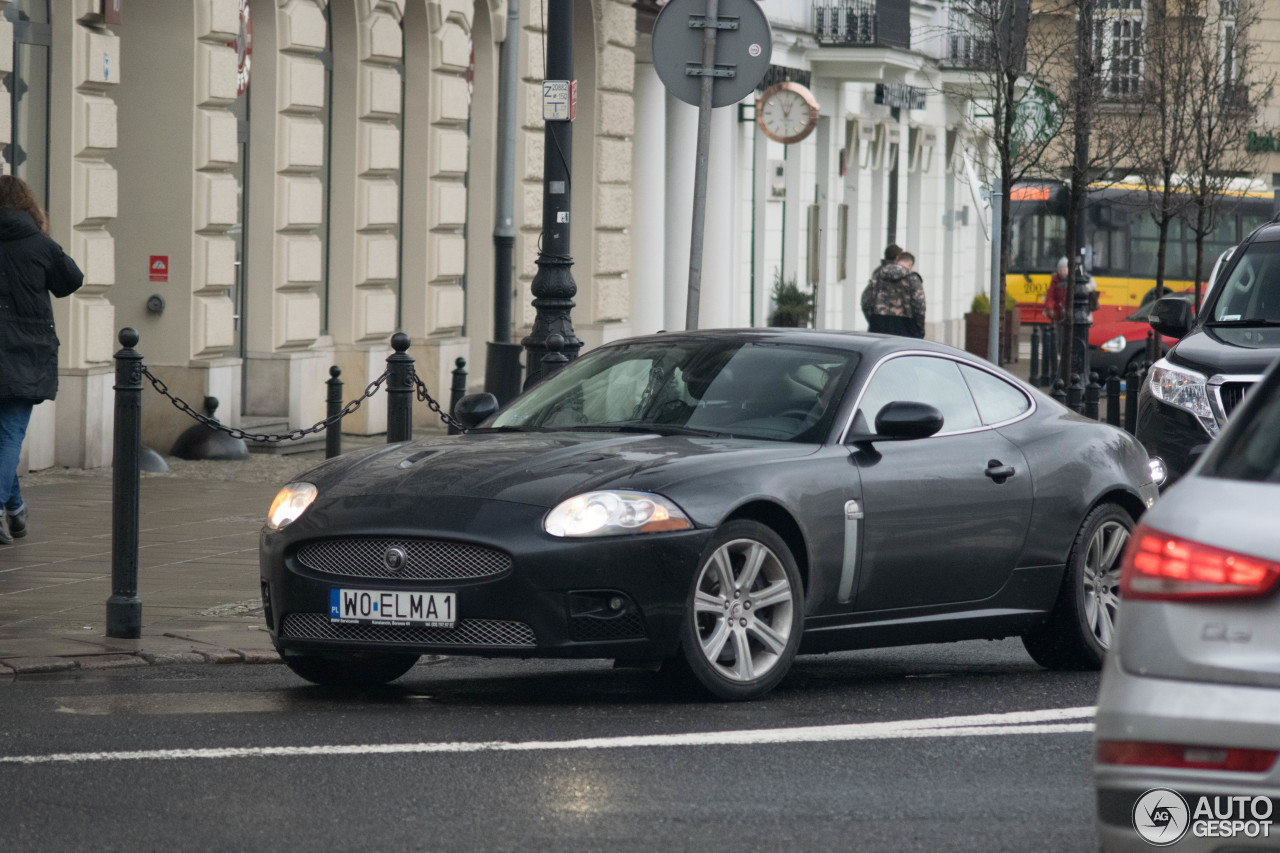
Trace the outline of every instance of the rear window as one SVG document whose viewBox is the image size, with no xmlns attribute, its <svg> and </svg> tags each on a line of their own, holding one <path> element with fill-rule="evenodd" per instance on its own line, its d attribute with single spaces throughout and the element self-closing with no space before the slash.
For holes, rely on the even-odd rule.
<svg viewBox="0 0 1280 853">
<path fill-rule="evenodd" d="M 1259 406 L 1253 410 L 1248 422 L 1241 424 L 1230 434 L 1222 436 L 1224 440 L 1203 470 L 1203 475 L 1239 480 L 1263 482 L 1280 482 L 1280 373 L 1275 373 L 1271 379 L 1255 387 L 1252 393 L 1265 395 Z"/>
</svg>

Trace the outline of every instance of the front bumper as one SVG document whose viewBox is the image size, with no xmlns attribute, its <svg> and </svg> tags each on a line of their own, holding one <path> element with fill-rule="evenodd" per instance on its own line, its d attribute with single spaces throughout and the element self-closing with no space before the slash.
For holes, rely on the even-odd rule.
<svg viewBox="0 0 1280 853">
<path fill-rule="evenodd" d="M 1139 836 L 1133 825 L 1134 805 L 1144 793 L 1158 787 L 1172 790 L 1183 796 L 1191 815 L 1187 833 L 1169 848 L 1180 853 L 1222 853 L 1226 851 L 1280 850 L 1280 760 L 1267 772 L 1258 773 L 1098 764 L 1094 768 L 1097 802 L 1097 829 L 1103 852 L 1150 851 L 1154 847 Z M 1144 741 L 1216 748 L 1234 747 L 1275 749 L 1280 742 L 1280 690 L 1145 677 L 1126 672 L 1112 653 L 1105 664 L 1098 702 L 1095 736 L 1098 740 Z M 1258 833 L 1251 838 L 1243 827 L 1224 838 L 1221 825 L 1194 821 L 1201 797 L 1208 797 L 1208 808 L 1226 809 L 1225 797 L 1248 797 L 1251 817 L 1254 797 L 1270 799 L 1270 827 L 1248 827 Z"/>
<path fill-rule="evenodd" d="M 1188 471 L 1197 459 L 1194 452 L 1208 445 L 1211 438 L 1195 416 L 1189 412 L 1156 400 L 1152 396 L 1144 381 L 1144 387 L 1139 396 L 1136 423 L 1136 436 L 1151 457 L 1157 457 L 1163 460 L 1167 474 L 1165 489 Z"/>
<path fill-rule="evenodd" d="M 674 655 L 687 595 L 711 530 L 578 539 L 555 538 L 541 530 L 546 508 L 509 502 L 453 497 L 360 496 L 317 501 L 303 516 L 280 532 L 263 531 L 260 546 L 260 568 L 272 640 L 281 655 L 342 651 L 472 654 L 489 656 L 614 658 L 648 660 Z M 410 580 L 397 577 L 355 577 L 318 571 L 297 559 L 301 546 L 321 540 L 345 540 L 371 537 L 402 540 L 426 539 L 471 544 L 510 555 L 510 569 L 484 577 L 447 580 Z M 454 629 L 332 624 L 328 616 L 331 589 L 455 591 L 458 621 Z"/>
</svg>

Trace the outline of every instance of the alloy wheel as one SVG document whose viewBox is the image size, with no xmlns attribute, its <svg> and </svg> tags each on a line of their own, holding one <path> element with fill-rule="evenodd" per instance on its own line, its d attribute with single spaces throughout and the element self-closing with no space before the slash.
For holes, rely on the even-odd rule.
<svg viewBox="0 0 1280 853">
<path fill-rule="evenodd" d="M 1089 628 L 1101 646 L 1107 650 L 1111 646 L 1119 600 L 1120 573 L 1122 556 L 1130 534 L 1129 529 L 1119 521 L 1108 520 L 1097 528 L 1089 542 L 1082 574 L 1085 616 Z"/>
<path fill-rule="evenodd" d="M 768 673 L 784 657 L 795 623 L 795 594 L 787 572 L 779 558 L 768 546 L 754 539 L 740 538 L 723 543 L 703 565 L 695 590 L 694 611 L 697 635 L 702 654 L 716 672 L 734 682 L 751 682 Z"/>
</svg>

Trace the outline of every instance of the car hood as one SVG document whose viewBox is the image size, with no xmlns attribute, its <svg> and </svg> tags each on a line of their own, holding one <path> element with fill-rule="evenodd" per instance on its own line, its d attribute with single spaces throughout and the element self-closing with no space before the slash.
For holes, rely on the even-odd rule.
<svg viewBox="0 0 1280 853">
<path fill-rule="evenodd" d="M 1218 374 L 1261 374 L 1280 354 L 1280 328 L 1248 328 L 1244 327 L 1208 328 L 1201 327 L 1180 341 L 1169 355 L 1171 361 L 1211 376 Z"/>
<path fill-rule="evenodd" d="M 815 452 L 817 445 L 746 439 L 579 432 L 548 433 L 484 433 L 428 439 L 383 447 L 335 459 L 294 479 L 316 484 L 322 497 L 331 499 L 375 494 L 414 497 L 460 496 L 516 502 L 550 507 L 575 494 L 600 488 L 624 488 L 662 493 L 677 484 L 730 468 L 801 458 Z"/>
</svg>

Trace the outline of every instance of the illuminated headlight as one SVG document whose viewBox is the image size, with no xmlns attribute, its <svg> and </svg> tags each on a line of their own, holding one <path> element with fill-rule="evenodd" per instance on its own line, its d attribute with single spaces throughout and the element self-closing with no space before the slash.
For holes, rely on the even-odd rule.
<svg viewBox="0 0 1280 853">
<path fill-rule="evenodd" d="M 1174 366 L 1162 358 L 1152 365 L 1148 380 L 1151 392 L 1156 399 L 1189 412 L 1196 416 L 1209 435 L 1217 435 L 1218 425 L 1210 405 L 1207 379 L 1203 374 Z"/>
<path fill-rule="evenodd" d="M 1109 353 L 1115 353 L 1122 352 L 1128 343 L 1123 335 L 1119 335 L 1107 341 L 1101 345 L 1101 349 Z"/>
<path fill-rule="evenodd" d="M 598 491 L 578 495 L 558 504 L 544 519 L 544 529 L 552 535 L 562 537 L 583 537 L 680 530 L 693 528 L 691 522 L 675 504 L 658 495 L 645 493 L 613 491 Z"/>
<path fill-rule="evenodd" d="M 1163 484 L 1167 476 L 1166 470 L 1163 462 L 1159 457 L 1154 457 L 1148 460 L 1148 465 L 1151 481 L 1154 485 L 1159 486 Z"/>
<path fill-rule="evenodd" d="M 290 483 L 282 488 L 273 501 L 268 514 L 267 529 L 280 530 L 298 518 L 317 497 L 318 491 L 316 487 L 308 482 Z"/>
</svg>

